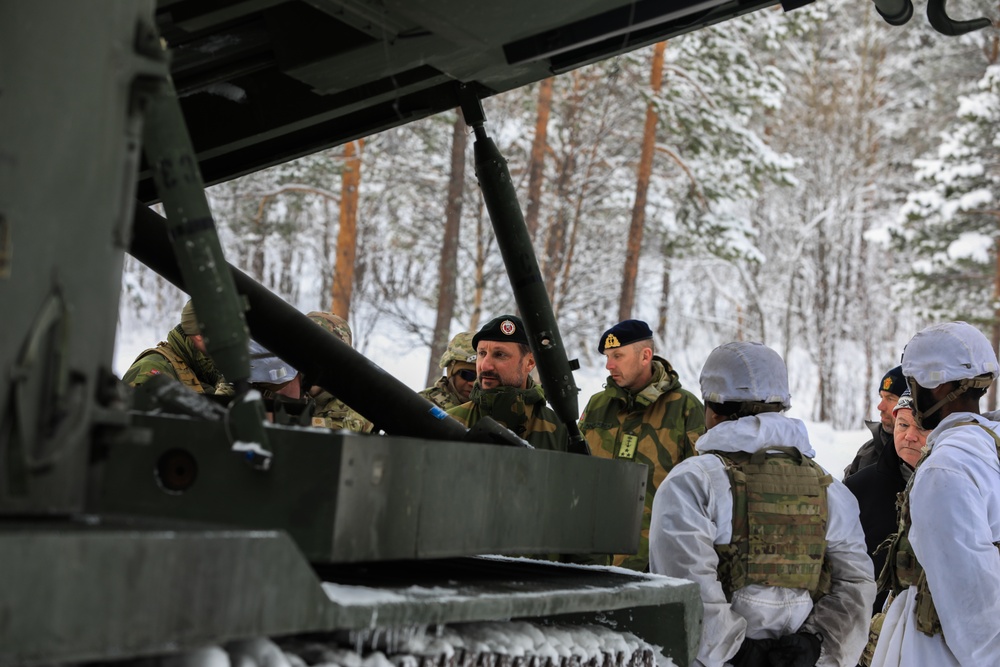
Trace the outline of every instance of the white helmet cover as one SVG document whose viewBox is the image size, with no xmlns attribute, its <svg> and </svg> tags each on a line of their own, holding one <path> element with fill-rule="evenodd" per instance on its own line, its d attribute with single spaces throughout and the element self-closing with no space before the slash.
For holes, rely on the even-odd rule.
<svg viewBox="0 0 1000 667">
<path fill-rule="evenodd" d="M 964 322 L 949 322 L 928 327 L 916 334 L 906 346 L 903 353 L 902 368 L 904 376 L 914 379 L 921 387 L 932 389 L 944 383 L 989 375 L 993 379 L 997 378 L 999 368 L 996 354 L 987 338 L 976 328 Z"/>
<path fill-rule="evenodd" d="M 715 348 L 706 361 L 699 379 L 704 401 L 713 403 L 740 402 L 780 403 L 785 410 L 791 406 L 786 366 L 778 353 L 763 344 L 754 342 L 731 342 Z"/>
</svg>

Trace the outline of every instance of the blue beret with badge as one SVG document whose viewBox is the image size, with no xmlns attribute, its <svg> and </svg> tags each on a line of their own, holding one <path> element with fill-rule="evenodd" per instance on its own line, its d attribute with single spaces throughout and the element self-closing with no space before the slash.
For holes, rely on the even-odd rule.
<svg viewBox="0 0 1000 667">
<path fill-rule="evenodd" d="M 615 325 L 603 333 L 598 344 L 598 351 L 603 354 L 606 350 L 621 347 L 639 341 L 653 339 L 653 334 L 647 323 L 641 320 L 629 319 Z"/>
</svg>

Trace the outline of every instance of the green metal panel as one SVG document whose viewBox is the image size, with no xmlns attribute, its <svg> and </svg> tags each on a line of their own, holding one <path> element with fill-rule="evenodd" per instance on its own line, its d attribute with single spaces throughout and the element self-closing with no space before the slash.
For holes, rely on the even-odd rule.
<svg viewBox="0 0 1000 667">
<path fill-rule="evenodd" d="M 0 218 L 9 233 L 9 274 L 0 277 L 0 370 L 0 425 L 0 514 L 66 511 L 82 507 L 91 428 L 111 367 L 124 252 L 130 231 L 142 116 L 131 104 L 131 82 L 150 65 L 132 50 L 138 24 L 152 25 L 152 1 L 120 2 L 96 1 L 83 3 L 4 2 L 0 18 Z"/>
<path fill-rule="evenodd" d="M 636 550 L 645 488 L 645 468 L 640 464 L 546 451 L 468 443 L 427 441 L 407 438 L 362 436 L 317 429 L 267 429 L 274 458 L 272 469 L 263 473 L 244 464 L 229 449 L 222 423 L 158 415 L 134 414 L 134 427 L 149 434 L 149 444 L 111 443 L 100 467 L 100 481 L 90 512 L 197 520 L 243 527 L 287 530 L 310 560 L 320 562 L 351 562 L 445 557 L 489 553 L 622 553 Z M 198 471 L 193 483 L 182 492 L 167 492 L 156 472 L 162 460 L 184 451 Z"/>
<path fill-rule="evenodd" d="M 329 603 L 311 569 L 285 534 L 273 531 L 240 531 L 114 522 L 95 518 L 90 522 L 4 523 L 0 530 L 0 665 L 29 664 L 106 659 L 175 651 L 235 638 L 306 631 L 326 627 Z"/>
<path fill-rule="evenodd" d="M 275 531 L 245 531 L 162 522 L 113 520 L 82 516 L 75 521 L 7 522 L 0 528 L 0 665 L 30 665 L 112 659 L 176 652 L 234 639 L 331 631 L 515 618 L 553 618 L 569 622 L 617 623 L 665 650 L 679 665 L 688 665 L 699 633 L 700 603 L 696 584 L 613 569 L 562 565 L 520 559 L 472 558 L 407 563 L 325 566 L 316 574 L 285 534 Z"/>
</svg>

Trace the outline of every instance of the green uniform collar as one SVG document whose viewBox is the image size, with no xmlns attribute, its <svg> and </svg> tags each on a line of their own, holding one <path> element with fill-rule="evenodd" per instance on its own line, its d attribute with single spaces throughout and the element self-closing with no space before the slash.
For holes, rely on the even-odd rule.
<svg viewBox="0 0 1000 667">
<path fill-rule="evenodd" d="M 639 391 L 634 393 L 617 385 L 609 375 L 604 391 L 611 399 L 620 401 L 626 404 L 634 403 L 644 407 L 651 405 L 656 402 L 661 395 L 681 388 L 678 374 L 672 367 L 668 361 L 655 355 L 652 362 L 652 376 L 648 384 Z"/>
<path fill-rule="evenodd" d="M 167 341 L 176 353 L 180 355 L 183 360 L 201 381 L 213 386 L 223 379 L 221 372 L 217 370 L 212 359 L 195 348 L 189 336 L 185 335 L 179 324 L 168 333 Z"/>
<path fill-rule="evenodd" d="M 477 379 L 470 395 L 470 399 L 484 410 L 486 414 L 490 414 L 498 402 L 503 403 L 522 402 L 527 406 L 546 401 L 542 386 L 535 383 L 529 376 L 526 388 L 522 389 L 517 387 L 501 386 L 490 389 L 483 389 Z"/>
</svg>

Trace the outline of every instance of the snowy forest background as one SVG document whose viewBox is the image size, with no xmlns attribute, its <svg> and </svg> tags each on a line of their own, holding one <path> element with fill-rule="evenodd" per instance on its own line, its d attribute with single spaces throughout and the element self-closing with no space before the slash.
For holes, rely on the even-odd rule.
<svg viewBox="0 0 1000 667">
<path fill-rule="evenodd" d="M 713 346 L 735 339 L 762 341 L 780 351 L 788 363 L 796 414 L 838 429 L 857 429 L 876 403 L 875 384 L 916 330 L 934 321 L 965 318 L 998 342 L 1000 211 L 1000 35 L 996 27 L 954 38 L 935 34 L 920 13 L 902 29 L 885 25 L 869 1 L 821 1 L 790 13 L 770 9 L 485 100 L 488 130 L 507 159 L 570 356 L 580 358 L 581 406 L 605 379 L 596 339 L 612 323 L 629 316 L 647 320 L 657 334 L 659 352 L 673 363 L 686 387 L 696 392 L 699 368 Z M 358 349 L 415 389 L 425 387 L 447 338 L 516 307 L 474 176 L 470 132 L 453 111 L 210 188 L 209 195 L 228 259 L 302 311 L 325 309 L 348 314 Z M 121 375 L 138 352 L 162 339 L 177 320 L 186 296 L 129 258 L 124 279 L 115 366 Z M 964 0 L 948 8 L 953 16 L 1000 18 L 998 0 Z"/>
</svg>

